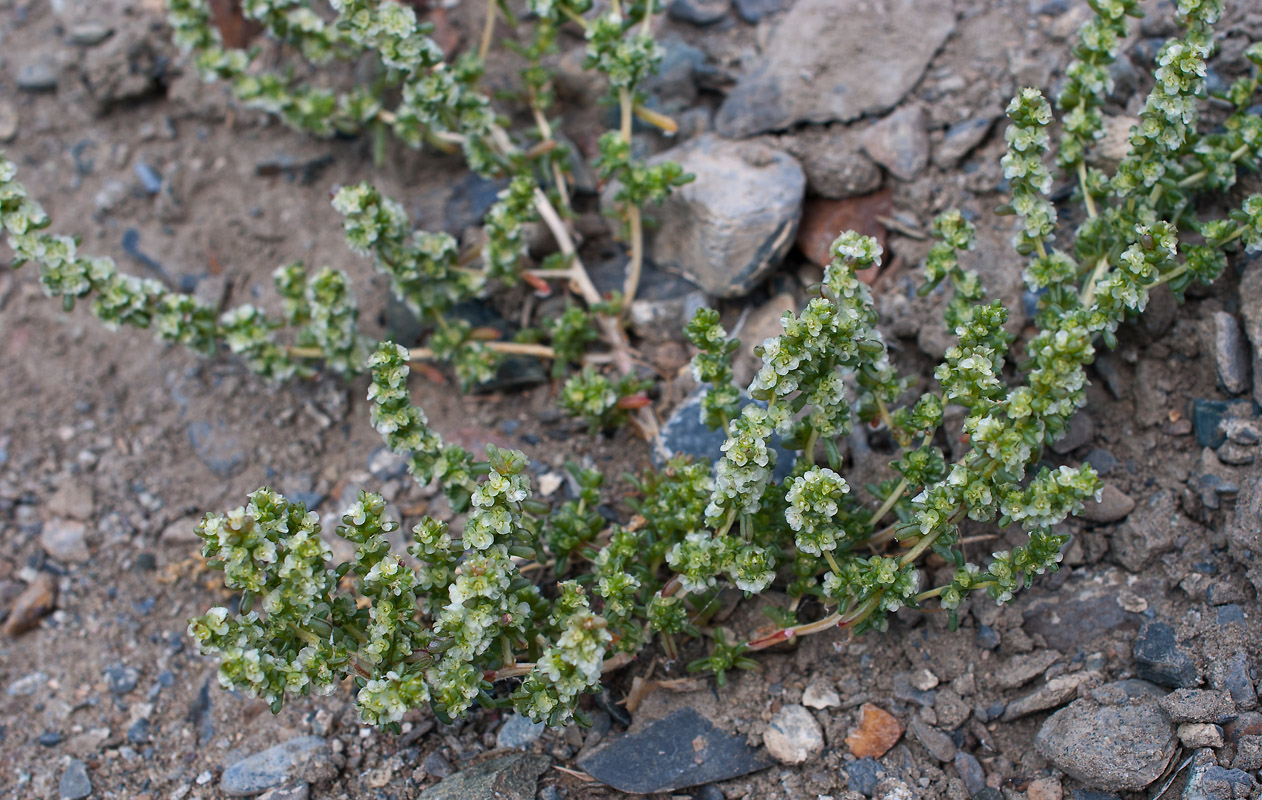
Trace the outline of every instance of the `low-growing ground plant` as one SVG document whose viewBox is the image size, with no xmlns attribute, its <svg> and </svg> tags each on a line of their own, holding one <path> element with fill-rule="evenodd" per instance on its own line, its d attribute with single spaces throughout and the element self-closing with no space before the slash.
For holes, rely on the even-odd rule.
<svg viewBox="0 0 1262 800">
<path fill-rule="evenodd" d="M 1180 297 L 1192 283 L 1214 281 L 1235 249 L 1262 250 L 1262 195 L 1251 195 L 1223 217 L 1208 212 L 1229 202 L 1238 176 L 1262 159 L 1262 120 L 1256 111 L 1262 43 L 1246 51 L 1256 69 L 1217 97 L 1216 125 L 1200 124 L 1219 2 L 1179 1 L 1180 34 L 1160 49 L 1149 94 L 1122 160 L 1107 172 L 1094 165 L 1112 63 L 1138 9 L 1136 0 L 1094 0 L 1056 100 L 1061 134 L 1053 148 L 1054 107 L 1037 88 L 1022 89 L 1008 107 L 1005 213 L 1015 219 L 1014 249 L 1038 303 L 1034 334 L 1014 351 L 1005 309 L 966 267 L 975 229 L 959 212 L 937 217 L 922 292 L 949 292 L 944 322 L 956 339 L 924 392 L 893 367 L 868 288 L 855 274 L 882 261 L 875 239 L 842 232 L 810 301 L 756 350 L 763 364 L 748 387 L 734 385 L 732 359 L 737 347 L 712 309 L 701 309 L 687 326 L 696 378 L 707 385 L 702 420 L 726 435 L 717 464 L 679 458 L 635 480 L 634 517 L 613 524 L 599 512 L 604 475 L 571 466 L 579 495 L 555 509 L 532 498 L 523 453 L 492 447 L 476 455 L 442 439 L 407 392 L 413 358 L 448 361 L 468 385 L 485 380 L 502 352 L 552 358 L 559 376 L 587 359 L 560 393 L 561 403 L 598 430 L 632 414 L 649 438 L 657 429 L 630 364 L 621 311 L 636 291 L 643 257 L 642 208 L 688 179 L 676 166 L 647 166 L 630 155 L 631 118 L 671 125 L 645 108 L 639 87 L 661 56 L 650 35 L 654 3 L 613 3 L 596 15 L 588 2 L 529 0 L 529 19 L 514 20 L 490 2 L 480 52 L 448 62 L 409 7 L 392 2 L 334 0 L 335 19 L 283 0 L 245 0 L 245 14 L 308 60 L 372 59 L 379 76 L 342 94 L 257 69 L 256 52 L 225 46 L 202 0 L 171 0 L 175 33 L 204 74 L 230 83 L 237 97 L 316 134 L 365 133 L 463 153 L 473 171 L 510 178 L 472 254 L 446 234 L 414 230 L 401 206 L 365 184 L 340 188 L 334 199 L 350 245 L 389 277 L 392 291 L 435 330 L 422 350 L 365 336 L 346 274 L 286 264 L 275 272 L 283 319 L 247 305 L 221 313 L 158 283 L 125 275 L 108 259 L 80 255 L 73 238 L 48 233 L 49 219 L 0 158 L 0 217 L 18 267 L 33 262 L 46 292 L 71 308 L 82 298 L 106 326 L 138 325 L 208 356 L 226 347 L 262 376 L 279 381 L 324 368 L 347 374 L 368 371 L 372 424 L 420 483 L 437 482 L 465 521 L 458 532 L 430 517 L 413 527 L 407 557 L 390 549 L 385 497 L 362 492 L 335 531 L 356 548 L 352 560 L 334 565 L 316 514 L 264 487 L 233 512 L 207 515 L 198 527 L 204 555 L 241 599 L 234 608 L 214 607 L 188 626 L 202 652 L 218 656 L 220 683 L 266 699 L 278 711 L 287 697 L 332 692 L 350 678 L 364 722 L 392 726 L 409 710 L 427 705 L 443 720 L 474 707 L 509 707 L 552 726 L 583 718 L 579 697 L 598 689 L 602 675 L 651 645 L 676 658 L 684 638 L 710 637 L 710 655 L 689 665 L 717 676 L 758 665 L 750 653 L 816 632 L 883 630 L 899 608 L 956 610 L 970 594 L 1001 603 L 1059 564 L 1068 536 L 1061 523 L 1101 491 L 1092 467 L 1051 466 L 1042 459 L 1084 401 L 1085 368 L 1162 283 Z M 566 230 L 567 173 L 549 120 L 550 78 L 542 62 L 560 25 L 576 24 L 588 35 L 589 66 L 607 75 L 621 126 L 603 137 L 597 166 L 605 180 L 619 180 L 619 212 L 631 253 L 625 290 L 613 299 L 597 295 Z M 492 282 L 570 280 L 584 301 L 550 324 L 550 343 L 486 341 L 448 312 Z M 497 17 L 531 30 L 521 85 L 534 128 L 509 132 L 478 83 Z M 758 594 L 777 584 L 795 599 L 769 634 L 738 642 L 706 623 L 719 591 Z M 895 444 L 894 479 L 871 488 L 872 503 L 855 492 L 838 443 L 859 423 L 883 427 Z M 958 534 L 965 519 L 1026 532 L 1027 543 L 976 563 L 966 558 Z M 522 226 L 537 218 L 554 231 L 561 255 L 540 269 L 523 269 Z M 1067 231 L 1052 200 L 1051 160 L 1075 188 L 1080 223 Z M 965 454 L 949 461 L 942 424 L 947 405 L 964 409 Z M 955 569 L 947 581 L 929 586 L 922 560 L 934 553 Z M 776 480 L 775 435 L 796 456 L 786 478 Z M 610 358 L 589 358 L 600 340 Z"/>
</svg>

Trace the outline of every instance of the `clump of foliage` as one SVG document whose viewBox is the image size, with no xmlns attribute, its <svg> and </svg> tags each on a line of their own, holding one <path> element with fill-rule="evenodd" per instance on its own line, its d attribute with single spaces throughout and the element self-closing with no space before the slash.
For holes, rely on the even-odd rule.
<svg viewBox="0 0 1262 800">
<path fill-rule="evenodd" d="M 220 682 L 282 705 L 286 696 L 327 693 L 350 677 L 365 722 L 392 725 L 409 709 L 428 704 L 441 719 L 465 714 L 473 706 L 508 707 L 555 726 L 583 716 L 577 701 L 609 670 L 656 640 L 673 657 L 682 637 L 701 637 L 706 613 L 727 586 L 755 595 L 778 583 L 800 601 L 773 633 L 740 643 L 715 632 L 712 653 L 691 666 L 717 674 L 756 665 L 749 652 L 824 630 L 884 630 L 893 611 L 935 605 L 953 613 L 971 593 L 1002 603 L 1058 565 L 1067 537 L 1060 524 L 1101 491 L 1092 467 L 1044 467 L 1041 458 L 1085 400 L 1085 368 L 1162 283 L 1181 296 L 1192 282 L 1212 282 L 1235 249 L 1262 250 L 1262 195 L 1252 195 L 1225 217 L 1201 216 L 1201 195 L 1220 196 L 1262 158 L 1262 119 L 1248 111 L 1258 93 L 1258 70 L 1234 83 L 1222 98 L 1232 109 L 1221 125 L 1205 133 L 1198 122 L 1220 2 L 1179 2 L 1180 34 L 1160 50 L 1153 88 L 1120 165 L 1110 174 L 1092 165 L 1112 63 L 1137 5 L 1131 0 L 1094 0 L 1057 103 L 1063 128 L 1054 161 L 1075 184 L 1085 212 L 1075 231 L 1063 231 L 1050 195 L 1053 107 L 1037 89 L 1022 89 L 1009 106 L 1003 169 L 1012 195 L 1001 211 L 1016 219 L 1014 246 L 1040 304 L 1023 362 L 1012 364 L 1006 310 L 961 262 L 975 240 L 972 225 L 957 212 L 937 218 L 922 291 L 949 291 L 945 322 L 956 340 L 935 372 L 936 387 L 917 394 L 891 364 L 867 287 L 855 274 L 882 261 L 877 242 L 851 232 L 839 236 L 815 296 L 757 349 L 763 364 L 742 398 L 729 362 L 736 347 L 712 310 L 702 309 L 687 327 L 696 378 L 710 385 L 701 417 L 726 437 L 715 465 L 678 459 L 636 481 L 635 517 L 613 524 L 599 511 L 602 476 L 573 467 L 577 496 L 556 511 L 531 498 L 523 454 L 491 447 L 477 456 L 443 440 L 406 392 L 411 352 L 394 342 L 370 342 L 359 335 L 345 275 L 285 267 L 276 275 L 286 319 L 273 321 L 249 305 L 218 315 L 188 297 L 119 273 L 109 260 L 79 256 L 73 239 L 45 233 L 49 220 L 0 159 L 0 218 L 19 265 L 33 261 L 49 296 L 87 300 L 106 325 L 153 325 L 160 337 L 212 354 L 223 342 L 255 370 L 276 379 L 304 373 L 314 358 L 347 373 L 366 362 L 373 425 L 420 483 L 437 480 L 466 521 L 457 538 L 444 523 L 426 517 L 413 528 L 407 555 L 392 552 L 384 536 L 397 528 L 379 495 L 365 493 L 346 511 L 336 532 L 356 546 L 352 560 L 334 565 L 314 514 L 265 488 L 228 515 L 208 515 L 198 528 L 206 556 L 242 600 L 236 610 L 213 608 L 189 626 L 202 651 L 220 657 Z M 249 12 L 300 45 L 310 59 L 378 52 L 385 83 L 401 88 L 402 103 L 389 112 L 366 90 L 328 95 L 249 71 L 247 54 L 225 50 L 208 31 L 198 1 L 173 2 L 178 36 L 196 49 L 198 64 L 292 123 L 319 133 L 384 125 L 406 141 L 458 143 L 476 171 L 515 168 L 495 235 L 510 243 L 513 220 L 555 212 L 518 150 L 497 145 L 496 122 L 476 87 L 477 64 L 444 62 L 405 7 L 386 2 L 338 2 L 339 22 L 325 28 L 283 3 L 247 2 Z M 513 266 L 490 255 L 482 271 L 465 270 L 449 237 L 411 231 L 400 208 L 365 185 L 338 193 L 351 247 L 371 256 L 407 303 L 435 319 L 493 275 L 509 276 Z M 556 26 L 570 18 L 587 30 L 591 65 L 607 73 L 627 119 L 639 102 L 635 88 L 656 56 L 647 32 L 652 5 L 618 5 L 591 21 L 586 3 L 531 3 L 539 25 L 530 53 L 544 53 Z M 859 422 L 884 425 L 899 450 L 891 465 L 899 477 L 875 488 L 874 508 L 848 483 L 838 443 Z M 566 386 L 562 400 L 599 429 L 640 390 L 587 368 Z M 967 519 L 1025 532 L 1025 544 L 972 563 L 960 547 L 959 526 Z M 468 331 L 447 321 L 429 345 L 472 378 L 484 374 L 485 356 Z M 639 176 L 620 145 L 602 145 L 602 167 L 622 179 L 629 205 L 655 198 L 652 185 L 677 182 L 678 175 Z M 944 406 L 962 406 L 968 449 L 952 462 L 941 447 Z M 955 568 L 948 581 L 929 587 L 920 560 L 933 552 Z M 573 319 L 555 326 L 572 361 L 588 342 Z M 786 479 L 776 480 L 773 434 L 797 454 Z M 547 80 L 537 70 L 528 75 L 531 103 L 545 109 Z M 273 332 L 285 323 L 298 329 L 294 346 L 278 345 Z M 1262 43 L 1246 53 L 1262 69 Z"/>
</svg>

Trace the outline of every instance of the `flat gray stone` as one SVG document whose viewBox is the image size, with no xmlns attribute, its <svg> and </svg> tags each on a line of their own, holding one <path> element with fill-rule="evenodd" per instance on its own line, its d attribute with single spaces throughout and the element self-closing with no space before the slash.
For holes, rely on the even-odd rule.
<svg viewBox="0 0 1262 800">
<path fill-rule="evenodd" d="M 729 779 L 767 768 L 775 763 L 746 744 L 744 737 L 734 736 L 719 730 L 693 709 L 687 707 L 638 731 L 618 738 L 581 757 L 578 762 L 579 767 L 597 780 L 623 792 L 646 794 L 671 791 Z"/>
<path fill-rule="evenodd" d="M 302 736 L 259 752 L 233 764 L 224 770 L 220 783 L 222 791 L 229 796 L 248 796 L 260 793 L 267 789 L 291 782 L 305 772 L 308 764 L 327 754 L 327 745 L 324 739 L 314 736 Z"/>
<path fill-rule="evenodd" d="M 530 753 L 514 753 L 492 759 L 454 774 L 421 793 L 416 800 L 534 800 L 538 778 L 552 763 L 547 756 Z"/>
<path fill-rule="evenodd" d="M 798 0 L 776 27 L 765 53 L 731 92 L 717 114 L 716 129 L 725 136 L 739 138 L 770 131 L 784 130 L 803 122 L 849 121 L 889 111 L 912 89 L 955 26 L 955 12 L 951 0 L 892 0 L 876 5 L 863 0 Z"/>
<path fill-rule="evenodd" d="M 1228 394 L 1239 395 L 1250 389 L 1250 372 L 1248 344 L 1235 317 L 1223 311 L 1217 311 L 1213 316 L 1213 351 L 1220 385 Z"/>
<path fill-rule="evenodd" d="M 542 735 L 546 726 L 542 723 L 536 723 L 521 714 L 514 713 L 507 718 L 497 734 L 496 741 L 497 746 L 501 748 L 524 748 L 538 740 Z"/>
<path fill-rule="evenodd" d="M 909 182 L 920 176 L 929 162 L 929 144 L 924 111 L 919 105 L 912 105 L 898 110 L 881 120 L 862 134 L 861 141 L 864 150 L 874 161 L 883 166 L 898 179 Z"/>
<path fill-rule="evenodd" d="M 86 766 L 84 762 L 78 759 L 71 759 L 68 764 L 59 781 L 58 788 L 60 800 L 81 800 L 90 796 L 92 792 L 92 785 L 86 770 Z"/>
</svg>

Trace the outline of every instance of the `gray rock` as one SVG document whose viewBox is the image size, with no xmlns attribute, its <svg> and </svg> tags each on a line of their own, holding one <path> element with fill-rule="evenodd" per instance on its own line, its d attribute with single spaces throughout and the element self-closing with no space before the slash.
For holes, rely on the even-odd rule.
<svg viewBox="0 0 1262 800">
<path fill-rule="evenodd" d="M 1214 763 L 1213 755 L 1208 751 L 1202 751 L 1197 755 L 1183 792 L 1183 800 L 1242 800 L 1249 797 L 1254 785 L 1254 780 L 1248 773 L 1238 769 L 1229 769 Z"/>
<path fill-rule="evenodd" d="M 537 741 L 546 729 L 544 723 L 536 723 L 521 714 L 514 713 L 508 717 L 497 734 L 496 741 L 497 746 L 501 748 L 524 748 Z"/>
<path fill-rule="evenodd" d="M 228 796 L 249 796 L 305 776 L 311 766 L 328 760 L 328 746 L 323 738 L 312 736 L 302 736 L 272 747 L 236 762 L 224 770 L 220 782 L 221 788 Z"/>
<path fill-rule="evenodd" d="M 693 795 L 693 800 L 726 800 L 726 796 L 722 790 L 716 785 L 711 784 L 701 787 L 699 791 Z"/>
<path fill-rule="evenodd" d="M 955 756 L 953 763 L 958 774 L 963 781 L 970 796 L 975 796 L 985 788 L 985 774 L 978 760 L 971 754 L 959 751 Z"/>
<path fill-rule="evenodd" d="M 129 667 L 121 663 L 115 663 L 106 667 L 104 674 L 109 691 L 113 694 L 121 696 L 129 693 L 134 690 L 138 682 L 139 673 L 135 668 Z"/>
<path fill-rule="evenodd" d="M 664 52 L 656 71 L 644 81 L 644 89 L 655 102 L 664 102 L 672 109 L 681 108 L 695 101 L 697 94 L 697 75 L 706 69 L 706 56 L 703 51 L 675 37 L 668 37 L 658 41 Z"/>
<path fill-rule="evenodd" d="M 1111 537 L 1112 550 L 1118 562 L 1133 572 L 1140 572 L 1150 565 L 1157 556 L 1173 550 L 1180 534 L 1184 534 L 1191 526 L 1178 510 L 1173 494 L 1167 490 L 1160 490 L 1138 506 L 1117 529 Z"/>
<path fill-rule="evenodd" d="M 720 21 L 728 14 L 731 4 L 731 0 L 671 0 L 667 9 L 667 13 L 671 18 L 701 26 L 710 25 Z"/>
<path fill-rule="evenodd" d="M 427 774 L 443 780 L 455 772 L 455 770 L 451 763 L 440 753 L 436 751 L 428 755 L 423 762 L 422 767 Z"/>
<path fill-rule="evenodd" d="M 722 455 L 721 448 L 726 438 L 722 431 L 709 429 L 701 420 L 701 402 L 705 392 L 704 388 L 696 391 L 677 406 L 661 428 L 661 453 L 654 453 L 654 459 L 669 458 L 679 453 L 716 462 Z M 772 473 L 777 481 L 785 479 L 791 470 L 797 452 L 784 448 L 778 435 L 772 435 L 771 448 L 778 458 Z M 743 398 L 742 405 L 757 402 L 749 398 Z"/>
<path fill-rule="evenodd" d="M 126 732 L 126 739 L 130 744 L 141 745 L 146 744 L 150 742 L 150 735 L 151 725 L 148 719 L 143 718 L 137 720 L 129 726 Z"/>
<path fill-rule="evenodd" d="M 878 783 L 885 773 L 882 763 L 871 757 L 866 757 L 844 765 L 848 788 L 858 792 L 867 797 L 872 797 Z"/>
<path fill-rule="evenodd" d="M 1172 625 L 1154 619 L 1144 624 L 1139 633 L 1134 648 L 1137 675 L 1141 679 L 1172 688 L 1189 688 L 1201 684 L 1200 671 L 1194 659 L 1178 645 Z"/>
<path fill-rule="evenodd" d="M 1080 447 L 1090 443 L 1094 435 L 1095 429 L 1095 423 L 1091 416 L 1081 410 L 1070 418 L 1066 429 L 1061 437 L 1052 446 L 1052 450 L 1059 454 L 1069 454 Z"/>
<path fill-rule="evenodd" d="M 779 137 L 777 144 L 801 163 L 805 173 L 809 192 L 825 198 L 839 199 L 868 194 L 877 190 L 882 183 L 882 174 L 878 166 L 862 152 L 858 134 L 847 125 L 813 126 Z"/>
<path fill-rule="evenodd" d="M 1235 717 L 1236 707 L 1228 695 L 1220 691 L 1183 688 L 1172 692 L 1160 700 L 1161 707 L 1175 723 L 1224 723 Z"/>
<path fill-rule="evenodd" d="M 16 136 L 18 130 L 19 118 L 17 110 L 11 103 L 6 100 L 0 100 L 0 143 L 7 143 L 12 141 Z"/>
<path fill-rule="evenodd" d="M 649 160 L 654 163 L 673 159 L 696 180 L 674 191 L 653 215 L 659 225 L 646 236 L 646 256 L 660 267 L 679 273 L 713 296 L 728 298 L 744 295 L 774 268 L 792 245 L 800 218 L 806 180 L 800 164 L 788 154 L 755 142 L 730 142 L 707 133 Z M 741 192 L 732 191 L 731 186 L 742 186 Z"/>
<path fill-rule="evenodd" d="M 818 755 L 823 750 L 825 743 L 822 729 L 811 713 L 803 705 L 787 704 L 773 715 L 763 736 L 764 744 L 771 755 L 784 764 L 801 764 Z"/>
<path fill-rule="evenodd" d="M 1232 764 L 1233 769 L 1251 771 L 1262 769 L 1262 735 L 1246 735 L 1239 738 L 1236 748 L 1236 754 Z"/>
<path fill-rule="evenodd" d="M 1082 518 L 1089 522 L 1105 524 L 1119 521 L 1126 518 L 1133 511 L 1135 504 L 1134 500 L 1124 493 L 1111 483 L 1106 482 L 1103 486 L 1099 500 L 1089 500 L 1085 503 Z"/>
<path fill-rule="evenodd" d="M 16 82 L 19 89 L 30 92 L 43 92 L 56 90 L 58 83 L 58 65 L 51 57 L 45 56 L 21 65 L 17 69 Z"/>
<path fill-rule="evenodd" d="M 1036 737 L 1035 744 L 1040 754 L 1063 772 L 1091 788 L 1107 791 L 1138 791 L 1148 786 L 1161 776 L 1178 747 L 1174 726 L 1157 703 L 1163 693 L 1156 687 L 1139 680 L 1129 680 L 1107 685 L 1052 715 L 1043 725 Z"/>
<path fill-rule="evenodd" d="M 1258 706 L 1258 698 L 1250 672 L 1247 653 L 1236 651 L 1224 661 L 1216 661 L 1211 664 L 1211 682 L 1214 687 L 1227 693 L 1235 706 L 1240 710 L 1252 710 Z"/>
<path fill-rule="evenodd" d="M 1009 689 L 1018 688 L 1028 683 L 1043 673 L 1060 658 L 1061 654 L 1057 651 L 1048 649 L 1013 656 L 995 671 L 995 682 L 1002 689 Z"/>
<path fill-rule="evenodd" d="M 11 682 L 6 688 L 6 695 L 12 697 L 32 696 L 48 681 L 49 677 L 46 673 L 38 671 L 29 673 Z"/>
<path fill-rule="evenodd" d="M 463 770 L 427 789 L 418 796 L 416 800 L 534 800 L 539 776 L 549 768 L 551 761 L 547 756 L 530 753 L 514 753 L 493 759 Z"/>
<path fill-rule="evenodd" d="M 632 330 L 641 338 L 653 341 L 685 341 L 683 329 L 698 309 L 712 304 L 706 294 L 689 281 L 646 264 L 636 298 L 631 303 L 628 314 Z"/>
<path fill-rule="evenodd" d="M 1247 259 L 1243 268 L 1239 288 L 1240 311 L 1243 330 L 1252 347 L 1250 371 L 1252 376 L 1252 394 L 1255 403 L 1262 405 L 1262 270 L 1257 267 L 1262 266 L 1262 258 L 1255 254 Z"/>
<path fill-rule="evenodd" d="M 957 122 L 948 128 L 941 143 L 933 149 L 933 162 L 944 169 L 954 168 L 978 146 L 984 141 L 994 124 L 994 117 L 978 117 Z"/>
<path fill-rule="evenodd" d="M 241 442 L 228 426 L 221 423 L 213 423 L 205 421 L 196 421 L 188 424 L 187 433 L 195 453 L 199 459 L 211 472 L 220 477 L 231 477 L 245 460 L 246 454 Z"/>
<path fill-rule="evenodd" d="M 308 800 L 310 795 L 310 788 L 308 783 L 304 782 L 292 783 L 270 789 L 258 796 L 258 800 Z"/>
<path fill-rule="evenodd" d="M 86 526 L 81 522 L 54 518 L 44 525 L 40 533 L 40 544 L 48 555 L 59 561 L 69 563 L 83 563 L 91 557 L 86 541 Z"/>
<path fill-rule="evenodd" d="M 1243 482 L 1242 490 L 1236 502 L 1234 514 L 1227 525 L 1228 545 L 1229 551 L 1233 558 L 1245 568 L 1247 577 L 1257 590 L 1262 591 L 1262 477 L 1252 477 Z"/>
<path fill-rule="evenodd" d="M 646 794 L 665 792 L 730 779 L 772 766 L 772 761 L 749 747 L 743 736 L 734 736 L 719 730 L 693 709 L 685 708 L 667 717 L 592 750 L 578 759 L 579 767 L 596 779 L 623 792 Z"/>
<path fill-rule="evenodd" d="M 1248 347 L 1239 325 L 1233 315 L 1218 310 L 1213 317 L 1213 351 L 1220 385 L 1227 393 L 1235 395 L 1242 394 L 1250 388 L 1249 358 Z"/>
<path fill-rule="evenodd" d="M 765 17 L 786 10 L 791 4 L 791 0 L 733 0 L 736 11 L 742 20 L 750 24 L 756 24 Z"/>
<path fill-rule="evenodd" d="M 61 800 L 81 800 L 90 796 L 92 792 L 92 785 L 84 762 L 78 759 L 71 759 L 61 777 L 58 784 L 58 790 Z"/>
<path fill-rule="evenodd" d="M 381 481 L 386 481 L 401 477 L 408 473 L 408 461 L 402 456 L 385 447 L 378 447 L 369 457 L 366 464 L 367 469 L 374 478 Z"/>
<path fill-rule="evenodd" d="M 954 761 L 957 752 L 955 745 L 946 733 L 924 722 L 918 715 L 910 721 L 907 728 L 932 756 L 942 763 Z"/>
<path fill-rule="evenodd" d="M 715 123 L 719 132 L 728 137 L 742 137 L 768 131 L 783 130 L 803 122 L 851 121 L 865 115 L 879 115 L 894 107 L 918 81 L 932 57 L 955 28 L 955 12 L 949 0 L 897 0 L 875 6 L 861 0 L 798 0 L 777 26 L 763 56 L 731 92 L 719 110 Z"/>
<path fill-rule="evenodd" d="M 71 26 L 66 33 L 66 42 L 73 45 L 83 47 L 92 47 L 100 44 L 112 36 L 114 32 L 113 28 L 101 23 L 91 22 L 84 22 Z"/>
<path fill-rule="evenodd" d="M 1015 700 L 1008 704 L 1002 713 L 1002 721 L 1009 722 L 1036 713 L 1061 706 L 1078 695 L 1080 686 L 1099 680 L 1099 673 L 1085 671 L 1059 675 L 1034 691 Z"/>
<path fill-rule="evenodd" d="M 865 131 L 860 138 L 863 149 L 874 161 L 883 166 L 895 177 L 905 181 L 915 180 L 924 171 L 929 159 L 929 144 L 923 108 L 917 104 L 894 112 Z"/>
</svg>

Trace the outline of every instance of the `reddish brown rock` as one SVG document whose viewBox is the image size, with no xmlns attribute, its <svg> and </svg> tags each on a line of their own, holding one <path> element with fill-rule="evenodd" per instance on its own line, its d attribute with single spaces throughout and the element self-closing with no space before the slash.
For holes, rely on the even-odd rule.
<svg viewBox="0 0 1262 800">
<path fill-rule="evenodd" d="M 880 758 L 896 744 L 903 734 L 903 727 L 896 718 L 883 709 L 872 704 L 865 704 L 860 708 L 861 718 L 859 725 L 846 737 L 846 743 L 852 753 L 859 758 L 871 757 Z"/>
<path fill-rule="evenodd" d="M 797 246 L 810 260 L 820 265 L 826 265 L 831 262 L 830 246 L 840 233 L 850 230 L 876 238 L 884 249 L 887 231 L 880 218 L 887 217 L 893 212 L 893 199 L 891 190 L 886 189 L 870 194 L 838 200 L 811 198 L 806 202 L 797 238 Z"/>
</svg>

